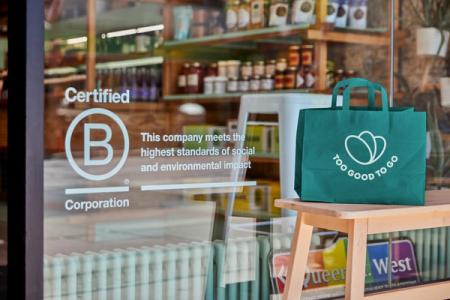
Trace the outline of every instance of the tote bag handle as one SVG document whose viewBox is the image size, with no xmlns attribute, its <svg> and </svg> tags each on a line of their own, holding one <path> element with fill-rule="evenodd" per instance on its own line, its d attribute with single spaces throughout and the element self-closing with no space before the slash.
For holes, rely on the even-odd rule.
<svg viewBox="0 0 450 300">
<path fill-rule="evenodd" d="M 380 91 L 381 95 L 382 109 L 383 112 L 388 112 L 389 108 L 389 104 L 388 95 L 386 90 L 381 84 L 375 83 L 370 82 L 370 86 L 368 86 L 370 93 L 370 90 L 374 91 L 375 90 Z M 347 85 L 346 89 L 344 90 L 343 99 L 343 110 L 349 110 L 350 108 L 350 96 L 352 89 L 356 87 L 360 87 L 359 81 L 354 83 L 351 83 Z M 370 103 L 370 98 L 369 100 L 369 105 Z"/>
<path fill-rule="evenodd" d="M 371 81 L 364 78 L 353 78 L 344 80 L 338 82 L 333 90 L 332 101 L 332 108 L 336 108 L 337 104 L 337 97 L 341 88 L 346 89 L 349 85 L 353 85 L 355 87 L 367 87 L 368 89 L 369 103 L 369 107 L 371 108 L 375 107 L 375 93 L 373 84 Z"/>
</svg>

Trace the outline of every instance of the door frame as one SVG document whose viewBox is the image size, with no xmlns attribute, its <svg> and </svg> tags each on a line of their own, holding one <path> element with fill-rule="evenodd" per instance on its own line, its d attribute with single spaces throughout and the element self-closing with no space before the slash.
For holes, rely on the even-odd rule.
<svg viewBox="0 0 450 300">
<path fill-rule="evenodd" d="M 8 163 L 7 167 L 8 189 L 7 193 L 8 217 L 8 279 L 7 287 L 8 299 L 43 299 L 43 190 L 44 128 L 43 124 L 44 116 L 44 15 L 44 0 L 8 0 L 8 72 L 9 84 L 8 107 Z"/>
</svg>

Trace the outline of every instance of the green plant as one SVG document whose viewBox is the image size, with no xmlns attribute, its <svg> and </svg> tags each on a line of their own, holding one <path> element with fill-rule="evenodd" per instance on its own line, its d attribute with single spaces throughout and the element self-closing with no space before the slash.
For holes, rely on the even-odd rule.
<svg viewBox="0 0 450 300">
<path fill-rule="evenodd" d="M 427 98 L 430 98 L 426 100 L 427 112 L 427 116 L 428 130 L 430 138 L 431 146 L 431 150 L 429 162 L 427 166 L 428 170 L 433 174 L 431 175 L 439 180 L 435 183 L 438 188 L 441 188 L 443 184 L 442 180 L 446 175 L 447 172 L 450 165 L 450 157 L 447 157 L 446 153 L 445 144 L 441 132 L 439 128 L 437 112 L 439 107 L 438 104 L 438 98 L 435 91 L 422 94 Z"/>
<path fill-rule="evenodd" d="M 401 74 L 395 74 L 399 84 L 399 90 L 404 95 L 398 100 L 398 104 L 407 106 L 412 105 L 426 111 L 427 115 L 427 130 L 430 140 L 431 152 L 426 166 L 429 173 L 435 180 L 432 184 L 437 188 L 442 188 L 444 185 L 443 178 L 450 176 L 450 152 L 446 149 L 446 145 L 443 138 L 442 133 L 439 127 L 439 114 L 443 111 L 439 104 L 439 93 L 437 90 L 421 91 L 417 89 L 413 90 L 410 87 L 406 79 Z"/>
<path fill-rule="evenodd" d="M 450 1 L 446 0 L 409 0 L 412 8 L 418 20 L 418 23 L 423 27 L 434 27 L 441 31 L 450 30 Z"/>
<path fill-rule="evenodd" d="M 413 11 L 418 20 L 417 22 L 420 26 L 425 27 L 431 27 L 435 28 L 439 31 L 441 35 L 441 39 L 440 44 L 438 50 L 436 54 L 440 53 L 445 41 L 445 31 L 450 31 L 450 0 L 409 0 Z"/>
</svg>

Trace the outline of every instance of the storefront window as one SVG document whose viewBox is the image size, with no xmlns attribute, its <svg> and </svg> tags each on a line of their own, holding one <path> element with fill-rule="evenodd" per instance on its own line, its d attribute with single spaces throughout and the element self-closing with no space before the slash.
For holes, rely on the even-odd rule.
<svg viewBox="0 0 450 300">
<path fill-rule="evenodd" d="M 445 78 L 441 79 L 441 97 L 433 85 L 446 75 L 444 59 L 423 58 L 415 53 L 414 27 L 406 23 L 417 24 L 415 13 L 406 2 L 391 12 L 390 1 L 258 0 L 224 1 L 137 1 L 125 0 L 103 1 L 54 1 L 46 1 L 45 24 L 45 162 L 44 295 L 46 299 L 85 296 L 96 299 L 267 299 L 283 291 L 293 223 L 288 212 L 275 207 L 274 199 L 298 197 L 294 190 L 295 140 L 299 109 L 330 106 L 330 93 L 337 81 L 360 76 L 382 83 L 390 91 L 394 85 L 394 104 L 414 105 L 429 112 L 429 189 L 448 187 L 448 148 L 445 144 L 447 125 Z M 381 273 L 367 281 L 367 289 L 372 290 L 445 278 L 448 273 L 445 253 L 447 229 L 432 229 L 427 231 L 371 236 L 369 240 L 378 255 L 372 267 Z M 343 295 L 346 236 L 317 229 L 314 234 L 305 289 L 316 299 Z M 398 257 L 410 258 L 409 273 L 402 277 L 392 277 L 386 261 L 389 250 Z M 354 94 L 354 105 L 367 106 L 367 92 L 362 90 Z M 398 39 L 391 56 L 390 27 L 394 25 Z M 428 77 L 422 78 L 424 66 L 429 66 Z M 390 24 L 391 13 L 399 24 Z M 391 64 L 394 58 L 395 82 Z M 327 276 L 330 272 L 335 275 L 331 281 Z"/>
<path fill-rule="evenodd" d="M 449 127 L 450 123 L 449 106 L 449 85 L 450 59 L 448 48 L 449 27 L 448 23 L 450 8 L 448 1 L 436 1 L 405 1 L 401 7 L 402 16 L 398 23 L 400 36 L 398 58 L 396 62 L 395 82 L 396 86 L 395 103 L 400 106 L 413 106 L 422 111 L 426 111 L 428 120 L 427 131 L 428 146 L 427 151 L 427 190 L 446 189 L 450 188 L 450 160 Z M 450 275 L 450 262 L 444 257 L 448 250 L 448 243 L 450 231 L 447 227 L 397 234 L 407 236 L 415 246 L 418 267 L 421 272 L 421 280 L 425 282 L 447 279 Z"/>
</svg>

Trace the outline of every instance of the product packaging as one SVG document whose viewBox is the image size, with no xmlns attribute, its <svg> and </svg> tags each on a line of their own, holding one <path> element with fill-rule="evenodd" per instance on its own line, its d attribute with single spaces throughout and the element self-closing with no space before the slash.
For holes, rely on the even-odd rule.
<svg viewBox="0 0 450 300">
<path fill-rule="evenodd" d="M 349 0 L 338 0 L 338 7 L 335 24 L 335 27 L 343 28 L 347 27 L 348 14 L 349 8 Z"/>
<path fill-rule="evenodd" d="M 327 11 L 326 23 L 331 24 L 335 24 L 339 7 L 339 0 L 328 0 Z"/>
<path fill-rule="evenodd" d="M 273 0 L 270 6 L 269 25 L 270 26 L 283 26 L 287 24 L 288 17 L 289 11 L 289 5 L 288 1 L 280 0 Z"/>
<path fill-rule="evenodd" d="M 349 27 L 355 29 L 366 29 L 367 27 L 367 0 L 350 0 L 349 15 Z"/>
<path fill-rule="evenodd" d="M 174 25 L 174 40 L 185 40 L 189 38 L 193 15 L 193 10 L 192 6 L 177 6 L 173 9 Z"/>
<path fill-rule="evenodd" d="M 315 0 L 294 0 L 292 6 L 292 23 L 295 24 L 314 24 L 314 20 Z"/>
</svg>

